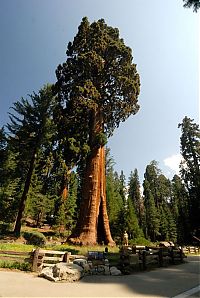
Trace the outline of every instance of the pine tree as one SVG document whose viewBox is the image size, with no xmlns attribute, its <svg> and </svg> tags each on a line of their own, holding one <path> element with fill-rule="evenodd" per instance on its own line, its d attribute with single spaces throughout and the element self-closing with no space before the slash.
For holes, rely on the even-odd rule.
<svg viewBox="0 0 200 298">
<path fill-rule="evenodd" d="M 68 145 L 70 139 L 73 143 L 72 145 L 77 149 L 75 159 L 77 163 L 86 154 L 85 162 L 84 177 L 82 192 L 82 196 L 79 221 L 77 226 L 69 240 L 74 243 L 92 244 L 96 244 L 99 239 L 110 245 L 114 245 L 110 231 L 106 205 L 105 164 L 105 150 L 104 146 L 108 137 L 112 135 L 114 129 L 118 127 L 121 121 L 125 121 L 130 115 L 134 114 L 138 111 L 139 107 L 137 100 L 139 93 L 140 85 L 139 76 L 136 70 L 136 65 L 132 63 L 132 56 L 131 49 L 125 45 L 123 40 L 119 38 L 119 30 L 108 26 L 103 19 L 90 24 L 87 18 L 83 18 L 73 42 L 69 42 L 67 50 L 67 60 L 63 65 L 59 65 L 56 71 L 57 79 L 56 87 L 59 103 L 57 111 L 57 117 L 59 125 L 67 135 L 66 142 Z"/>
<path fill-rule="evenodd" d="M 10 114 L 10 122 L 7 126 L 10 134 L 10 143 L 13 149 L 18 155 L 18 161 L 17 165 L 21 180 L 22 193 L 20 199 L 18 213 L 15 225 L 14 231 L 16 235 L 20 235 L 21 223 L 29 190 L 30 189 L 31 181 L 39 151 L 44 144 L 51 128 L 50 124 L 51 118 L 53 97 L 52 92 L 52 86 L 47 86 L 39 91 L 39 95 L 35 94 L 29 96 L 31 101 L 22 98 L 21 101 L 15 102 L 13 109 L 16 114 Z"/>
<path fill-rule="evenodd" d="M 200 233 L 200 215 L 199 217 L 200 211 L 200 132 L 199 127 L 194 121 L 187 117 L 185 117 L 182 122 L 179 126 L 182 132 L 180 140 L 181 140 L 181 153 L 183 157 L 184 161 L 182 162 L 181 169 L 181 176 L 184 181 L 186 186 L 189 193 L 189 206 L 190 206 L 189 210 L 192 233 L 199 235 Z"/>
<path fill-rule="evenodd" d="M 150 184 L 148 180 L 146 179 L 145 179 L 143 184 L 144 192 L 144 203 L 145 207 L 146 225 L 146 237 L 148 237 L 152 240 L 150 241 L 155 241 L 158 235 L 160 235 L 159 230 L 160 226 L 160 222 L 158 213 L 155 202 L 154 197 L 152 193 L 150 188 Z"/>
<path fill-rule="evenodd" d="M 121 171 L 119 178 L 119 192 L 122 198 L 125 205 L 126 205 L 127 201 L 126 203 L 127 195 L 127 191 L 126 182 L 126 178 L 122 170 Z"/>
<path fill-rule="evenodd" d="M 140 186 L 139 177 L 137 169 L 135 169 L 133 173 L 132 171 L 129 178 L 128 189 L 128 195 L 131 199 L 138 219 L 139 226 L 141 227 L 143 226 L 144 218 L 144 204 L 142 196 L 141 197 Z"/>
<path fill-rule="evenodd" d="M 125 229 L 127 232 L 129 236 L 129 239 L 134 239 L 139 237 L 143 235 L 142 231 L 139 226 L 138 221 L 138 220 L 133 203 L 131 198 L 129 196 L 127 200 L 126 215 L 126 220 Z"/>
<path fill-rule="evenodd" d="M 66 211 L 65 215 L 66 221 L 66 229 L 68 230 L 69 236 L 75 227 L 78 217 L 78 213 L 79 213 L 77 202 L 78 190 L 78 178 L 76 173 L 74 172 L 72 172 L 70 176 L 69 187 L 69 194 L 66 201 L 66 205 L 65 207 Z"/>
<path fill-rule="evenodd" d="M 182 182 L 180 177 L 177 175 L 175 175 L 172 180 L 172 212 L 173 212 L 176 223 L 177 229 L 177 242 L 182 245 L 184 244 L 188 244 L 191 239 L 190 231 L 189 212 L 189 198 L 188 193 L 183 182 Z"/>
<path fill-rule="evenodd" d="M 19 192 L 19 186 L 20 178 L 18 178 L 16 168 L 17 154 L 12 151 L 9 145 L 8 139 L 5 132 L 3 127 L 0 131 L 0 220 L 12 223 L 14 222 L 17 210 L 17 195 Z"/>
<path fill-rule="evenodd" d="M 24 217 L 29 217 L 35 221 L 35 226 L 37 227 L 41 227 L 45 221 L 48 213 L 52 213 L 54 202 L 53 198 L 48 193 L 44 191 L 44 186 L 43 181 L 39 178 L 41 178 L 41 175 L 37 175 L 37 171 L 35 169 L 32 176 L 30 187 L 29 190 L 27 197 L 27 200 L 25 208 Z M 36 164 L 36 168 L 37 170 L 37 166 Z"/>
<path fill-rule="evenodd" d="M 125 211 L 123 198 L 121 197 L 120 190 L 120 180 L 117 172 L 115 172 L 113 167 L 114 163 L 113 159 L 110 155 L 109 151 L 107 148 L 106 161 L 106 191 L 107 207 L 110 226 L 111 232 L 113 237 L 116 242 L 120 242 L 121 244 L 122 239 L 121 239 L 124 231 L 125 221 Z"/>
</svg>

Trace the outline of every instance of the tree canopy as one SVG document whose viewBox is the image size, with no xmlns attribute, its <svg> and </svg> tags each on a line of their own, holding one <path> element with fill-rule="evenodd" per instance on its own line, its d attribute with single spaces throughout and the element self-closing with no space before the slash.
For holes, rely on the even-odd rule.
<svg viewBox="0 0 200 298">
<path fill-rule="evenodd" d="M 197 12 L 200 7 L 200 0 L 183 0 L 184 4 L 184 7 L 189 8 L 191 8 L 192 7 L 194 12 Z"/>
<path fill-rule="evenodd" d="M 85 16 L 78 29 L 78 32 L 73 41 L 68 43 L 67 52 L 67 61 L 58 67 L 56 71 L 57 79 L 56 85 L 60 107 L 59 119 L 63 120 L 64 127 L 68 127 L 67 123 L 70 119 L 74 124 L 73 133 L 75 137 L 76 125 L 78 125 L 78 133 L 77 138 L 80 137 L 80 131 L 82 135 L 83 144 L 87 143 L 89 147 L 105 143 L 104 133 L 108 137 L 112 134 L 115 128 L 118 127 L 121 121 L 125 121 L 131 114 L 135 114 L 139 108 L 137 100 L 140 90 L 140 80 L 136 69 L 136 65 L 132 61 L 132 51 L 119 36 L 119 30 L 108 26 L 103 19 L 91 24 Z M 93 129 L 94 113 L 99 113 L 100 121 L 100 130 L 96 133 L 95 138 L 91 141 L 91 129 Z"/>
</svg>

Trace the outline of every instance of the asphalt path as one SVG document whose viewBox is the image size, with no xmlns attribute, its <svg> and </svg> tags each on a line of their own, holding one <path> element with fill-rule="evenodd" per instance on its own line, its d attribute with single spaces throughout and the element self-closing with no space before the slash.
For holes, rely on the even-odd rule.
<svg viewBox="0 0 200 298">
<path fill-rule="evenodd" d="M 37 277 L 37 275 L 30 273 L 7 271 L 0 271 L 0 297 L 139 297 L 151 297 L 155 298 L 160 297 L 182 298 L 189 297 L 200 297 L 200 256 L 193 256 L 192 257 L 188 257 L 186 263 L 183 264 L 170 266 L 166 268 L 160 268 L 150 271 L 136 273 L 131 275 L 121 276 L 87 276 L 78 282 L 72 283 L 54 283 L 42 278 Z"/>
</svg>

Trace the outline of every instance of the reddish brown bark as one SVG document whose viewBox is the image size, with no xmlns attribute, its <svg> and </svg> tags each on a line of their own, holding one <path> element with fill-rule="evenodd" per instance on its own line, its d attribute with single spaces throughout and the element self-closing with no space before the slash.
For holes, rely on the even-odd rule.
<svg viewBox="0 0 200 298">
<path fill-rule="evenodd" d="M 87 245 L 94 245 L 98 243 L 104 243 L 107 245 L 113 246 L 116 244 L 113 240 L 110 232 L 109 221 L 107 213 L 106 200 L 106 189 L 105 184 L 106 180 L 105 175 L 105 151 L 104 147 L 99 147 L 101 148 L 96 149 L 90 158 L 90 160 L 86 169 L 84 183 L 83 192 L 83 199 L 80 212 L 79 221 L 77 225 L 76 229 L 72 236 L 70 236 L 68 240 L 73 243 Z"/>
<path fill-rule="evenodd" d="M 105 149 L 102 145 L 98 148 L 93 148 L 92 152 L 88 158 L 86 167 L 84 175 L 83 187 L 82 192 L 82 200 L 80 208 L 80 214 L 78 222 L 75 230 L 73 234 L 67 239 L 71 242 L 77 244 L 89 245 L 93 245 L 104 242 L 107 245 L 114 246 L 115 244 L 111 236 L 108 217 L 107 213 L 106 202 L 106 189 L 105 166 Z M 97 133 L 102 131 L 102 122 L 101 117 L 99 112 L 94 115 L 93 123 L 93 127 L 94 137 Z M 91 138 L 93 142 L 93 135 Z"/>
</svg>

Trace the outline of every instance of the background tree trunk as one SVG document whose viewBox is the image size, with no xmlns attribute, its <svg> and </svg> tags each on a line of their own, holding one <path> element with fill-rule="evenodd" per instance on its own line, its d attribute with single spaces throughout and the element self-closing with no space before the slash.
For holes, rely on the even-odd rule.
<svg viewBox="0 0 200 298">
<path fill-rule="evenodd" d="M 20 236 L 21 226 L 21 224 L 24 212 L 26 200 L 27 200 L 27 196 L 29 191 L 30 186 L 33 172 L 35 164 L 36 156 L 36 149 L 34 149 L 30 163 L 26 179 L 23 192 L 20 201 L 19 208 L 17 216 L 16 223 L 15 221 L 14 233 L 16 236 Z"/>
</svg>

